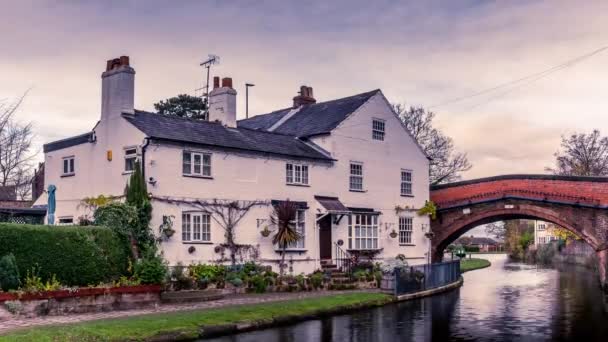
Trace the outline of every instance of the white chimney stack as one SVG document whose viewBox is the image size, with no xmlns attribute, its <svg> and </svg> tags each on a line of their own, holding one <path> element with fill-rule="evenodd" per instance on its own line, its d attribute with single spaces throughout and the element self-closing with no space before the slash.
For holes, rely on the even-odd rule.
<svg viewBox="0 0 608 342">
<path fill-rule="evenodd" d="M 102 73 L 102 92 L 101 115 L 101 121 L 112 120 L 121 117 L 121 113 L 134 113 L 134 84 L 135 70 L 129 66 L 129 56 L 122 56 L 108 61 L 107 60 L 106 71 Z"/>
<path fill-rule="evenodd" d="M 214 77 L 214 89 L 209 94 L 209 122 L 220 122 L 229 127 L 236 127 L 236 98 L 237 92 L 232 86 L 232 78 L 223 78 L 221 88 L 220 86 L 219 77 Z"/>
</svg>

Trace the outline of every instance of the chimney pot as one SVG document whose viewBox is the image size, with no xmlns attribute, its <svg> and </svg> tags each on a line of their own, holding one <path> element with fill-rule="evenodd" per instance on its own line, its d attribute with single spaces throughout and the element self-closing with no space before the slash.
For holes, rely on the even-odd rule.
<svg viewBox="0 0 608 342">
<path fill-rule="evenodd" d="M 304 86 L 304 85 L 300 87 L 300 91 L 298 95 L 293 98 L 293 107 L 295 108 L 303 105 L 307 105 L 316 103 L 316 101 L 313 96 L 313 91 L 312 87 Z"/>
<path fill-rule="evenodd" d="M 226 77 L 222 79 L 222 87 L 225 87 L 232 88 L 232 78 L 228 77 Z"/>
<path fill-rule="evenodd" d="M 213 79 L 213 89 L 219 88 L 220 84 L 220 77 L 216 76 Z"/>
<path fill-rule="evenodd" d="M 120 56 L 120 65 L 128 66 L 130 65 L 129 62 L 129 56 Z"/>
</svg>

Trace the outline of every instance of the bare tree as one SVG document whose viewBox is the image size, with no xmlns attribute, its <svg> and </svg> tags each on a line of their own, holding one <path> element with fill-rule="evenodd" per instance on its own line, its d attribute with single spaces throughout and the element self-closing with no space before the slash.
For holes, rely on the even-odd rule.
<svg viewBox="0 0 608 342">
<path fill-rule="evenodd" d="M 434 112 L 428 111 L 421 107 L 407 107 L 401 104 L 394 104 L 393 108 L 403 122 L 405 126 L 431 160 L 430 163 L 430 183 L 433 185 L 455 181 L 461 179 L 461 173 L 470 170 L 472 166 L 467 157 L 466 153 L 461 153 L 454 150 L 453 140 L 445 135 L 437 129 L 433 127 Z"/>
<path fill-rule="evenodd" d="M 19 107 L 22 104 L 25 94 L 15 101 L 6 101 L 0 102 L 0 186 L 4 186 L 13 185 L 17 187 L 17 193 L 20 199 L 25 199 L 29 197 L 31 188 L 30 187 L 31 180 L 33 173 L 33 160 L 35 156 L 32 152 L 33 140 L 34 136 L 31 123 L 25 124 L 20 123 L 15 120 L 14 116 Z"/>
<path fill-rule="evenodd" d="M 555 168 L 546 167 L 546 171 L 559 175 L 580 176 L 608 176 L 608 137 L 602 137 L 599 130 L 594 130 L 591 134 L 577 133 L 567 137 L 562 136 L 561 146 L 562 150 L 555 153 Z"/>
<path fill-rule="evenodd" d="M 496 222 L 490 223 L 485 226 L 485 232 L 490 235 L 499 240 L 504 240 L 506 235 L 506 226 L 504 221 L 500 221 Z"/>
</svg>

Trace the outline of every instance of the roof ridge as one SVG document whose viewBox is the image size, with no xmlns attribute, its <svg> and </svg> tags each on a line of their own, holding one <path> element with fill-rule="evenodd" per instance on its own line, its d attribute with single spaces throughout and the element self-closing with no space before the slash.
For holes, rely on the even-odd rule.
<svg viewBox="0 0 608 342">
<path fill-rule="evenodd" d="M 169 116 L 151 112 L 139 110 L 135 109 L 135 114 L 142 113 L 145 115 L 149 115 L 158 116 L 170 120 L 179 120 L 191 122 L 197 124 L 207 124 L 216 125 L 227 129 L 231 129 L 252 131 L 258 133 L 269 134 L 292 137 L 297 140 L 297 136 L 291 134 L 279 133 L 270 131 L 262 130 L 258 130 L 250 128 L 244 127 L 229 127 L 225 126 L 220 123 L 216 122 L 205 121 L 196 119 L 187 118 L 176 116 Z"/>
<path fill-rule="evenodd" d="M 380 88 L 376 88 L 376 89 L 369 91 L 364 92 L 335 99 L 318 102 L 304 106 L 304 107 L 308 106 L 308 107 L 312 106 L 325 104 L 342 100 L 348 99 L 359 96 L 368 94 L 375 93 L 382 90 Z M 244 121 L 259 117 L 265 116 L 273 114 L 293 108 L 293 106 L 289 107 L 287 107 L 280 109 L 274 110 L 270 112 L 256 115 L 249 118 L 242 119 L 237 121 Z"/>
</svg>

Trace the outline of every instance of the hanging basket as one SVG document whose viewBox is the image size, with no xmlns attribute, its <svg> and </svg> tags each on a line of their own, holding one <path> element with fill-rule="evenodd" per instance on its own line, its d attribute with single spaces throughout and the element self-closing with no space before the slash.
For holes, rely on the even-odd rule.
<svg viewBox="0 0 608 342">
<path fill-rule="evenodd" d="M 390 237 L 394 239 L 395 238 L 398 236 L 398 233 L 393 229 L 389 235 Z"/>
<path fill-rule="evenodd" d="M 264 237 L 268 237 L 271 233 L 271 232 L 266 226 L 261 232 L 260 230 L 260 234 Z"/>
</svg>

